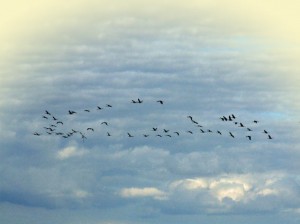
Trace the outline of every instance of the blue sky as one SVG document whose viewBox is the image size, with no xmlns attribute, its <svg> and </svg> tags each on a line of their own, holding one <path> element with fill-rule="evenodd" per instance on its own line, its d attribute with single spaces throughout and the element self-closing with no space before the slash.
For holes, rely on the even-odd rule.
<svg viewBox="0 0 300 224">
<path fill-rule="evenodd" d="M 296 15 L 288 3 L 275 4 L 248 2 L 245 6 L 232 0 L 225 4 L 191 1 L 185 4 L 176 1 L 150 4 L 149 0 L 143 3 L 131 0 L 127 5 L 118 0 L 113 3 L 90 1 L 86 4 L 78 0 L 72 5 L 62 3 L 26 4 L 17 0 L 21 7 L 6 5 L 7 13 L 2 15 L 8 31 L 1 37 L 0 108 L 0 221 L 4 223 L 70 223 L 107 224 L 164 223 L 298 223 L 300 218 L 299 133 L 299 105 L 297 56 L 299 51 L 298 33 L 292 32 Z M 64 125 L 56 124 L 56 132 L 70 133 L 72 129 L 82 132 L 88 138 L 83 141 L 78 133 L 66 139 L 56 134 L 48 135 L 45 128 L 55 123 L 51 115 L 62 121 Z M 238 125 L 231 121 L 224 122 L 219 118 L 235 114 Z M 133 104 L 132 100 L 142 99 L 142 104 Z M 201 127 L 192 122 L 187 116 L 191 116 Z M 78 113 L 70 116 L 68 110 L 73 110 Z M 156 100 L 164 100 L 164 105 L 159 104 Z M 274 138 L 270 140 L 264 130 Z M 50 112 L 51 116 L 45 115 L 45 110 Z M 35 137 L 35 131 L 43 135 Z M 248 141 L 247 135 L 251 135 L 252 141 Z M 100 123 L 107 121 L 109 126 Z M 129 138 L 127 132 L 135 137 Z M 241 122 L 245 127 L 239 127 Z"/>
</svg>

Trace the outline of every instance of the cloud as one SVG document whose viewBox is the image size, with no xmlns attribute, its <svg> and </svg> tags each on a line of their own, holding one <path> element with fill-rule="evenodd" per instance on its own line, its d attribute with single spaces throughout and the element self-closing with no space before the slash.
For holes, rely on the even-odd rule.
<svg viewBox="0 0 300 224">
<path fill-rule="evenodd" d="M 61 160 L 63 160 L 67 159 L 71 157 L 79 157 L 84 155 L 88 153 L 88 151 L 86 150 L 79 149 L 73 146 L 68 146 L 70 147 L 67 147 L 57 152 L 57 158 Z"/>
<path fill-rule="evenodd" d="M 147 188 L 125 188 L 120 191 L 120 195 L 123 197 L 129 198 L 142 197 L 151 197 L 157 200 L 162 200 L 166 199 L 166 193 L 157 189 L 158 188 L 149 187 L 145 187 Z"/>
</svg>

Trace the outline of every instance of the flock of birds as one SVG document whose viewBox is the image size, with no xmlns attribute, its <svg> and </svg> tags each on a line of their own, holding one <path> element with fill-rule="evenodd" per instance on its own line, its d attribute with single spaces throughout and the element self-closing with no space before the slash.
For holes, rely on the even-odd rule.
<svg viewBox="0 0 300 224">
<path fill-rule="evenodd" d="M 76 135 L 79 135 L 83 142 L 86 140 L 89 133 L 91 132 L 95 132 L 95 127 L 87 127 L 83 130 L 79 130 L 74 128 L 66 128 L 63 120 L 59 119 L 53 114 L 46 109 L 42 117 L 47 123 L 47 125 L 43 127 L 43 130 L 37 131 L 32 134 L 38 136 L 45 135 L 60 136 L 66 139 Z M 146 138 L 151 136 L 156 137 L 169 137 L 169 138 L 182 135 L 183 133 L 192 135 L 195 134 L 195 129 L 182 131 L 175 130 L 171 131 L 170 129 L 155 127 L 150 127 L 147 133 L 143 133 L 138 135 Z M 253 137 L 252 133 L 257 129 L 253 125 L 258 125 L 259 121 L 255 120 L 252 121 L 253 126 L 247 126 L 242 122 L 237 120 L 237 117 L 233 114 L 228 115 L 224 115 L 218 118 L 223 122 L 230 122 L 234 124 L 234 126 L 240 129 L 244 129 L 246 134 L 243 136 L 252 142 Z M 236 138 L 236 134 L 231 131 L 227 131 L 213 130 L 209 129 L 202 125 L 191 116 L 190 115 L 186 117 L 191 124 L 197 128 L 198 133 L 213 133 L 219 135 L 226 135 L 232 138 Z M 274 139 L 269 132 L 270 131 L 264 130 L 259 131 L 264 135 L 266 139 Z M 96 109 L 98 111 L 112 108 L 112 104 L 107 104 L 103 107 L 97 106 Z M 68 110 L 68 116 L 78 116 L 80 112 L 72 110 Z M 131 103 L 136 104 L 142 104 L 144 101 L 138 98 L 137 100 L 131 100 Z M 105 127 L 111 126 L 108 121 L 103 121 L 99 124 Z M 126 132 L 128 138 L 139 137 L 129 132 L 128 132 Z M 157 100 L 156 103 L 164 106 L 164 100 Z M 114 135 L 109 131 L 105 131 L 108 138 Z M 84 109 L 83 112 L 85 113 L 89 113 L 92 111 L 89 109 Z"/>
</svg>

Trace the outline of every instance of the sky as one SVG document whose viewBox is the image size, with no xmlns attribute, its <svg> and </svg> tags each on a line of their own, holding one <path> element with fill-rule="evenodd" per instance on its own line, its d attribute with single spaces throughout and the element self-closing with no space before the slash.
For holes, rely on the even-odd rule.
<svg viewBox="0 0 300 224">
<path fill-rule="evenodd" d="M 216 1 L 200 0 L 174 1 L 166 0 L 120 1 L 93 0 L 65 2 L 55 1 L 14 0 L 4 4 L 0 11 L 0 125 L 0 222 L 15 224 L 84 224 L 189 223 L 214 223 L 218 224 L 257 223 L 300 223 L 300 144 L 299 140 L 300 128 L 299 59 L 300 53 L 299 2 L 294 0 L 262 1 Z"/>
</svg>

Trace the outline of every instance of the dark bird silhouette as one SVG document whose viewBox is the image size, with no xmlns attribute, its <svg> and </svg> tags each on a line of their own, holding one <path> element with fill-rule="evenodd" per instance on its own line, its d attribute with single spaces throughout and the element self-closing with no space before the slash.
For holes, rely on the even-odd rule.
<svg viewBox="0 0 300 224">
<path fill-rule="evenodd" d="M 245 136 L 250 140 L 251 140 L 251 136 Z"/>
<path fill-rule="evenodd" d="M 110 104 L 106 104 L 107 107 L 112 107 Z"/>
<path fill-rule="evenodd" d="M 51 124 L 51 127 L 56 127 L 56 125 Z"/>
<path fill-rule="evenodd" d="M 203 127 L 203 126 L 198 124 L 197 127 Z"/>
<path fill-rule="evenodd" d="M 223 134 L 219 131 L 216 132 L 221 135 Z"/>
<path fill-rule="evenodd" d="M 109 124 L 105 121 L 100 124 L 105 124 L 107 127 L 108 125 Z"/>
<path fill-rule="evenodd" d="M 48 119 L 48 117 L 44 116 L 43 117 L 43 118 Z"/>
<path fill-rule="evenodd" d="M 191 131 L 187 131 L 188 133 L 193 134 L 193 132 Z"/>
<path fill-rule="evenodd" d="M 239 127 L 244 127 L 243 122 L 242 124 L 241 122 Z"/>
<path fill-rule="evenodd" d="M 63 125 L 63 122 L 62 121 L 58 121 L 55 123 Z"/>
<path fill-rule="evenodd" d="M 64 138 L 68 138 L 68 136 L 64 136 L 66 135 L 62 136 Z"/>
<path fill-rule="evenodd" d="M 132 104 L 133 102 L 134 104 L 138 102 L 134 100 L 132 100 Z"/>
<path fill-rule="evenodd" d="M 254 120 L 253 123 L 258 123 L 258 121 L 256 120 Z"/>
<path fill-rule="evenodd" d="M 144 100 L 140 100 L 138 97 L 138 103 L 142 103 L 143 101 Z"/>
<path fill-rule="evenodd" d="M 148 137 L 150 135 L 144 134 L 143 135 L 144 137 Z"/>
<path fill-rule="evenodd" d="M 206 132 L 202 129 L 199 130 L 203 133 L 204 133 Z"/>
<path fill-rule="evenodd" d="M 58 135 L 63 135 L 63 133 L 59 132 L 54 134 Z"/>
<path fill-rule="evenodd" d="M 49 135 L 52 135 L 52 133 L 50 132 L 45 132 Z"/>
<path fill-rule="evenodd" d="M 268 135 L 268 139 L 274 139 L 269 135 Z"/>
<path fill-rule="evenodd" d="M 171 135 L 167 134 L 166 136 L 169 137 L 173 137 Z"/>
<path fill-rule="evenodd" d="M 231 115 L 234 120 L 236 118 L 234 114 Z"/>
<path fill-rule="evenodd" d="M 252 129 L 248 128 L 247 129 L 248 131 L 252 131 Z"/>
<path fill-rule="evenodd" d="M 37 132 L 33 133 L 33 135 L 40 136 L 41 134 Z"/>
<path fill-rule="evenodd" d="M 193 123 L 197 124 L 199 123 L 193 120 L 192 121 Z"/>
<path fill-rule="evenodd" d="M 161 137 L 163 136 L 159 134 L 155 136 Z"/>
<path fill-rule="evenodd" d="M 83 110 L 86 112 L 90 112 L 91 111 L 87 109 Z"/>
<path fill-rule="evenodd" d="M 230 121 L 232 121 L 232 119 L 230 115 L 228 119 Z"/>
<path fill-rule="evenodd" d="M 192 121 L 193 120 L 192 116 L 191 117 L 190 115 L 186 117 L 188 118 Z"/>
<path fill-rule="evenodd" d="M 227 117 L 223 116 L 224 121 L 228 121 Z"/>
<path fill-rule="evenodd" d="M 107 131 L 107 136 L 111 136 L 112 135 L 108 132 Z"/>
<path fill-rule="evenodd" d="M 265 129 L 263 133 L 268 134 L 268 133 Z"/>
<path fill-rule="evenodd" d="M 130 133 L 126 133 L 128 134 L 128 137 L 135 137 L 130 134 Z"/>
<path fill-rule="evenodd" d="M 157 131 L 158 128 L 154 128 L 153 126 L 152 130 L 155 131 Z"/>
<path fill-rule="evenodd" d="M 235 125 L 239 124 L 237 123 L 239 122 L 234 122 Z"/>
<path fill-rule="evenodd" d="M 209 128 L 207 131 L 208 132 L 212 132 Z"/>
<path fill-rule="evenodd" d="M 79 131 L 74 130 L 73 128 L 72 131 L 73 133 L 77 133 Z"/>
<path fill-rule="evenodd" d="M 47 115 L 51 115 L 51 113 L 49 113 L 46 109 L 45 112 Z"/>
<path fill-rule="evenodd" d="M 169 132 L 169 130 L 165 129 L 163 129 L 165 133 Z"/>
<path fill-rule="evenodd" d="M 75 114 L 78 112 L 72 111 L 68 110 L 70 111 L 68 111 L 70 115 Z"/>
<path fill-rule="evenodd" d="M 53 120 L 57 120 L 57 117 L 56 119 L 53 115 L 52 118 L 53 116 Z"/>
<path fill-rule="evenodd" d="M 234 136 L 230 131 L 229 133 L 232 138 L 234 138 Z"/>
<path fill-rule="evenodd" d="M 179 132 L 175 131 L 177 132 L 173 132 L 179 136 L 180 135 Z"/>
<path fill-rule="evenodd" d="M 155 101 L 161 104 L 165 103 L 161 100 L 159 100 Z"/>
<path fill-rule="evenodd" d="M 87 130 L 90 130 L 94 132 L 94 129 L 92 128 L 87 128 Z"/>
<path fill-rule="evenodd" d="M 98 110 L 102 110 L 102 108 L 98 106 L 97 107 Z"/>
</svg>

